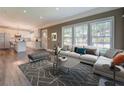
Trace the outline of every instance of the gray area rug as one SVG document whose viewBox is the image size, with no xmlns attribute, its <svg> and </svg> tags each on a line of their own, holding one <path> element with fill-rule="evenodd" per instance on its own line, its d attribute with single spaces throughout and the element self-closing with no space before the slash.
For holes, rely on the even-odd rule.
<svg viewBox="0 0 124 93">
<path fill-rule="evenodd" d="M 80 63 L 74 67 L 69 69 L 69 70 L 68 74 L 67 72 L 60 71 L 57 75 L 54 75 L 53 72 L 52 63 L 48 61 L 44 61 L 46 62 L 39 62 L 23 64 L 19 66 L 22 71 L 24 74 L 28 79 L 31 83 L 32 85 L 37 86 L 97 86 L 99 83 L 99 76 L 98 76 L 94 74 L 93 73 L 92 68 L 93 70 L 93 67 L 89 65 Z"/>
</svg>

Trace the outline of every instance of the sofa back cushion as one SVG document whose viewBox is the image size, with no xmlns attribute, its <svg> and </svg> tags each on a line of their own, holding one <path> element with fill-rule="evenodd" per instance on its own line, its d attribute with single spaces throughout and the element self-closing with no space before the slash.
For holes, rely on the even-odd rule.
<svg viewBox="0 0 124 93">
<path fill-rule="evenodd" d="M 115 56 L 119 53 L 123 52 L 123 51 L 118 49 L 114 49 L 110 48 L 112 49 L 108 49 L 105 54 L 104 56 L 109 58 L 113 58 Z"/>
</svg>

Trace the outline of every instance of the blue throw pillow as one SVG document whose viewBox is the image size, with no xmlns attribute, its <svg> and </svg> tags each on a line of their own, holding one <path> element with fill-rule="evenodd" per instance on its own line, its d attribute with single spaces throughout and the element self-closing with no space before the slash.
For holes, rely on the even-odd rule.
<svg viewBox="0 0 124 93">
<path fill-rule="evenodd" d="M 79 47 L 75 47 L 74 50 L 74 52 L 77 52 L 77 48 Z"/>
<path fill-rule="evenodd" d="M 77 48 L 76 54 L 77 53 L 82 54 L 86 54 L 86 49 L 84 48 Z"/>
</svg>

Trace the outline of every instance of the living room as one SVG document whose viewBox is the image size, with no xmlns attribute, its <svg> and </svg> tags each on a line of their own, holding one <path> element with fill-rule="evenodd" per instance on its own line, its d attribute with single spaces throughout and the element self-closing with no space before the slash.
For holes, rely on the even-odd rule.
<svg viewBox="0 0 124 93">
<path fill-rule="evenodd" d="M 95 73 L 103 76 L 108 77 L 112 79 L 116 77 L 116 80 L 123 82 L 123 78 L 119 77 L 114 75 L 112 71 L 110 71 L 109 65 L 111 68 L 111 62 L 115 56 L 119 53 L 122 53 L 123 47 L 124 47 L 123 42 L 124 37 L 123 36 L 123 29 L 124 29 L 123 25 L 124 21 L 123 16 L 124 9 L 123 8 L 119 8 L 119 9 L 110 10 L 105 12 L 92 15 L 91 16 L 82 17 L 61 23 L 51 26 L 45 27 L 40 30 L 44 32 L 40 32 L 43 33 L 46 31 L 48 39 L 47 44 L 44 48 L 48 47 L 47 50 L 47 51 L 52 52 L 54 51 L 55 46 L 58 47 L 63 48 L 60 50 L 60 54 L 66 58 L 68 59 L 68 61 L 65 67 L 69 68 L 73 68 L 75 66 L 79 63 L 85 63 L 93 66 L 93 73 Z M 113 85 L 111 81 L 111 83 L 105 82 L 107 80 L 102 78 L 102 79 L 99 80 L 99 84 L 102 85 Z M 97 13 L 99 11 L 105 10 L 105 8 L 97 9 Z M 91 86 L 93 84 L 92 80 L 89 84 L 89 81 L 87 81 L 90 86 L 91 83 Z M 93 56 L 88 54 L 93 54 L 98 56 Z M 120 73 L 121 76 L 123 74 L 119 72 L 118 72 L 115 74 Z M 89 9 L 88 13 L 92 13 Z M 95 81 L 96 78 L 91 78 Z M 82 69 L 86 71 L 88 69 Z M 82 78 L 85 77 L 87 76 L 82 76 Z M 122 63 L 122 66 L 122 71 L 123 69 Z M 95 11 L 95 8 L 94 10 L 91 11 Z M 84 16 L 86 15 L 86 11 L 85 14 Z M 80 67 L 77 68 L 81 69 Z M 106 72 L 105 70 L 103 69 L 106 69 Z M 87 86 L 86 82 L 85 83 Z M 86 52 L 85 50 L 86 48 Z"/>
<path fill-rule="evenodd" d="M 0 91 L 6 93 L 14 92 L 15 93 L 23 93 L 27 92 L 34 93 L 40 92 L 51 93 L 59 93 L 57 92 L 64 93 L 69 92 L 73 93 L 77 92 L 80 93 L 84 92 L 89 93 L 97 93 L 101 92 L 106 93 L 111 92 L 115 93 L 123 91 L 124 81 L 124 42 L 123 44 L 124 36 L 123 38 L 124 32 L 124 7 L 123 9 L 124 1 L 122 0 L 71 0 L 17 0 L 2 0 L 0 3 L 0 67 Z"/>
<path fill-rule="evenodd" d="M 0 74 L 1 78 L 0 85 L 16 86 L 16 85 L 20 86 L 24 85 L 28 86 L 90 86 L 124 86 L 124 66 L 122 61 L 124 56 L 123 55 L 124 45 L 123 41 L 124 39 L 123 34 L 124 36 L 124 8 L 122 7 L 39 7 L 35 8 L 31 7 L 10 7 L 12 8 L 5 7 L 1 7 L 0 14 L 1 23 L 0 30 L 1 35 L 0 44 L 0 49 L 1 47 L 0 53 L 1 57 L 0 60 L 1 68 L 0 66 L 1 72 Z M 119 60 L 116 62 L 112 64 L 113 60 Z M 117 59 L 119 55 L 119 59 Z"/>
</svg>

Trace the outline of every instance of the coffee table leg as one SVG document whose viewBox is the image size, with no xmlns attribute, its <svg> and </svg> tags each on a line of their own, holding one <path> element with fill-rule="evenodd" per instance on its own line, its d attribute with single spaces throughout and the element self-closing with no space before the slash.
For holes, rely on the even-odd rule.
<svg viewBox="0 0 124 93">
<path fill-rule="evenodd" d="M 68 69 L 68 73 L 71 71 L 69 70 L 71 69 L 67 68 Z"/>
<path fill-rule="evenodd" d="M 115 69 L 113 72 L 113 84 L 115 87 Z"/>
</svg>

